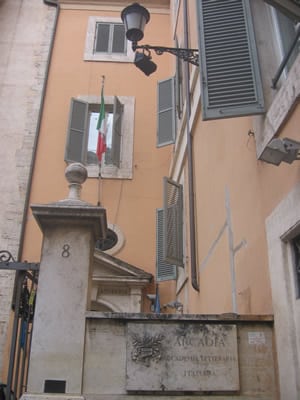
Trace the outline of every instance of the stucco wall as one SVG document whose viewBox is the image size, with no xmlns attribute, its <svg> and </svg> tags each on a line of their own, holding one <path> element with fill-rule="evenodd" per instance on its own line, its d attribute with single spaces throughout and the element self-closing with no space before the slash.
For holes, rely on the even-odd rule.
<svg viewBox="0 0 300 400">
<path fill-rule="evenodd" d="M 91 6 L 79 9 L 75 6 L 71 9 L 62 7 L 60 11 L 55 43 L 51 63 L 44 110 L 41 127 L 39 146 L 34 171 L 30 203 L 45 203 L 65 198 L 67 191 L 67 187 L 64 176 L 65 165 L 64 156 L 71 98 L 78 96 L 100 96 L 102 75 L 105 76 L 104 96 L 129 96 L 134 98 L 133 179 L 103 179 L 99 183 L 97 178 L 88 178 L 82 190 L 82 199 L 96 205 L 99 193 L 101 204 L 107 211 L 108 223 L 118 226 L 124 235 L 124 246 L 117 252 L 117 257 L 148 272 L 155 273 L 155 209 L 162 206 L 162 177 L 168 174 L 171 147 L 156 149 L 156 88 L 157 80 L 169 78 L 170 74 L 172 55 L 157 56 L 153 55 L 158 66 L 157 72 L 148 78 L 130 62 L 93 62 L 84 60 L 84 52 L 89 16 L 99 16 L 115 18 L 119 17 L 122 7 L 118 5 L 110 11 L 108 5 L 104 10 Z M 169 19 L 168 10 L 154 10 L 151 16 L 152 29 L 144 36 L 147 41 L 157 43 L 163 38 L 166 44 L 170 43 Z M 39 258 L 41 235 L 35 221 L 29 216 L 26 231 L 24 254 L 27 258 Z M 35 246 L 31 246 L 34 238 Z"/>
</svg>

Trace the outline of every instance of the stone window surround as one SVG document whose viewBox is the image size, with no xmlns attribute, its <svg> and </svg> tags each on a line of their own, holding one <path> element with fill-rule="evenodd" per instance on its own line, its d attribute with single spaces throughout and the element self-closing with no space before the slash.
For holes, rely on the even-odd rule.
<svg viewBox="0 0 300 400">
<path fill-rule="evenodd" d="M 300 53 L 296 59 L 285 81 L 282 82 L 282 85 L 275 96 L 273 101 L 266 114 L 261 116 L 257 116 L 253 117 L 255 137 L 256 139 L 256 144 L 257 158 L 259 158 L 267 145 L 274 137 L 278 135 L 286 120 L 299 100 L 300 94 Z"/>
<path fill-rule="evenodd" d="M 300 195 L 300 184 L 298 183 L 277 206 L 266 220 L 266 229 L 268 249 L 270 275 L 273 301 L 277 353 L 279 369 L 280 388 L 283 397 L 297 398 L 296 387 L 300 384 L 299 373 L 299 358 L 300 314 L 300 299 L 296 299 L 296 289 L 294 280 L 293 255 L 290 240 L 299 234 L 300 230 L 300 205 L 299 201 Z"/>
<path fill-rule="evenodd" d="M 101 166 L 101 177 L 109 179 L 132 179 L 133 175 L 133 170 L 132 166 L 133 162 L 133 146 L 134 124 L 134 115 L 135 101 L 134 97 L 122 96 L 117 97 L 124 106 L 122 120 L 122 129 L 121 150 L 120 167 L 113 165 L 106 165 L 103 159 Z M 75 98 L 92 104 L 100 104 L 101 100 L 100 96 L 90 95 L 80 95 Z M 99 165 L 87 165 L 88 177 L 91 178 L 99 178 Z M 105 104 L 113 104 L 114 96 L 105 96 Z"/>
<path fill-rule="evenodd" d="M 94 53 L 94 45 L 96 26 L 97 22 L 116 23 L 122 23 L 121 18 L 92 16 L 90 16 L 88 20 L 88 24 L 85 44 L 84 55 L 84 60 L 87 61 L 125 62 L 133 62 L 134 57 L 134 53 L 132 49 L 131 43 L 127 40 L 127 54 L 111 53 L 113 54 L 103 53 Z"/>
<path fill-rule="evenodd" d="M 124 247 L 125 243 L 125 237 L 118 225 L 110 223 L 107 223 L 109 229 L 110 229 L 117 235 L 118 239 L 117 243 L 110 249 L 103 251 L 107 254 L 111 255 L 115 255 Z"/>
</svg>

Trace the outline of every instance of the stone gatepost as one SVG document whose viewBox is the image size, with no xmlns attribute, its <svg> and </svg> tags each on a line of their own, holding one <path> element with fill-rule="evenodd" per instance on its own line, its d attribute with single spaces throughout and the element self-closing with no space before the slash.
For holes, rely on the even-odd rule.
<svg viewBox="0 0 300 400">
<path fill-rule="evenodd" d="M 32 211 L 44 235 L 42 251 L 32 343 L 27 394 L 60 393 L 77 396 L 82 394 L 82 380 L 85 334 L 85 314 L 87 310 L 91 285 L 91 269 L 95 240 L 103 237 L 106 233 L 107 226 L 105 209 L 91 205 L 80 200 L 81 184 L 87 179 L 87 173 L 85 167 L 78 163 L 67 166 L 66 177 L 69 182 L 70 191 L 68 199 L 46 205 L 31 205 Z"/>
</svg>

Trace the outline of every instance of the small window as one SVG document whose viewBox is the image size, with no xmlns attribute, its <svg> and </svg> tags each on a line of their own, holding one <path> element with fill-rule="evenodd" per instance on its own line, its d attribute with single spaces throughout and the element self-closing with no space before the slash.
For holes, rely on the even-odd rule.
<svg viewBox="0 0 300 400">
<path fill-rule="evenodd" d="M 120 18 L 101 17 L 91 16 L 88 20 L 88 24 L 86 38 L 84 53 L 84 61 L 96 61 L 119 62 L 133 62 L 134 54 L 131 44 L 127 41 L 124 26 Z"/>
<path fill-rule="evenodd" d="M 97 240 L 95 245 L 96 249 L 98 249 L 102 251 L 105 251 L 113 248 L 118 242 L 118 237 L 116 233 L 111 229 L 108 229 L 107 232 L 106 238 L 104 239 Z"/>
<path fill-rule="evenodd" d="M 294 269 L 296 296 L 297 299 L 300 298 L 300 235 L 297 235 L 291 242 L 292 246 L 294 255 Z"/>
<path fill-rule="evenodd" d="M 123 24 L 108 23 L 100 22 L 96 24 L 96 31 L 94 47 L 94 53 L 109 53 L 107 54 L 116 53 L 126 53 L 127 41 L 125 35 L 125 29 Z"/>
<path fill-rule="evenodd" d="M 102 157 L 101 164 L 101 176 L 104 178 L 121 179 L 132 179 L 134 119 L 134 98 L 126 96 L 105 96 L 106 126 L 106 150 Z M 96 128 L 98 120 L 101 100 L 100 96 L 88 95 L 83 95 L 71 99 L 65 154 L 65 161 L 70 162 L 81 162 L 87 166 L 89 177 L 99 177 L 99 164 L 96 152 L 99 132 Z"/>
<path fill-rule="evenodd" d="M 292 19 L 287 16 L 273 7 L 272 12 L 274 20 L 276 36 L 277 36 L 276 40 L 278 44 L 279 50 L 279 54 L 281 61 L 286 57 L 287 57 L 284 69 L 284 76 L 286 77 L 288 72 L 293 64 L 299 52 L 299 38 L 294 47 L 292 47 L 297 35 L 297 23 Z"/>
<path fill-rule="evenodd" d="M 97 124 L 99 116 L 99 104 L 92 104 L 76 99 L 72 99 L 71 103 L 70 118 L 65 156 L 65 160 L 71 162 L 77 161 L 87 165 L 94 164 L 98 165 L 99 162 L 96 153 L 98 138 Z M 120 166 L 121 136 L 121 124 L 123 107 L 119 100 L 115 99 L 114 105 L 105 105 L 106 115 L 105 119 L 106 123 L 106 150 L 104 158 L 105 164 Z"/>
</svg>

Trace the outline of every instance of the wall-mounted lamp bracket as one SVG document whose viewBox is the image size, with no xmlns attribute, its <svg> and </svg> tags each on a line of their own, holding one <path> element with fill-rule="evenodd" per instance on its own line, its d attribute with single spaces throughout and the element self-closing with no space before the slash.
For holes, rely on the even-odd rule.
<svg viewBox="0 0 300 400">
<path fill-rule="evenodd" d="M 142 45 L 138 45 L 137 42 L 133 42 L 132 47 L 133 51 L 136 51 L 137 49 L 141 49 L 145 51 L 148 51 L 150 55 L 152 49 L 157 55 L 161 55 L 164 53 L 168 53 L 172 54 L 181 59 L 194 65 L 199 66 L 199 50 L 197 49 L 180 48 L 176 48 L 160 46 Z"/>
<path fill-rule="evenodd" d="M 138 45 L 138 42 L 143 39 L 145 25 L 150 21 L 150 14 L 146 8 L 137 3 L 133 3 L 122 10 L 121 14 L 121 18 L 124 24 L 127 39 L 132 42 L 132 48 L 135 53 L 137 49 L 143 50 L 143 53 L 136 52 L 135 65 L 140 69 L 148 76 L 156 70 L 156 64 L 151 59 L 151 49 L 158 55 L 161 55 L 166 52 L 172 54 L 181 59 L 194 65 L 199 66 L 199 49 L 177 48 L 160 46 L 144 45 Z"/>
</svg>

